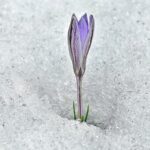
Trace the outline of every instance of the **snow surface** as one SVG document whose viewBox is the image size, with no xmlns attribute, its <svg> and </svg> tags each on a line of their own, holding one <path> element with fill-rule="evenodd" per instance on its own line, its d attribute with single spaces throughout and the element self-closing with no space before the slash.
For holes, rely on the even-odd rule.
<svg viewBox="0 0 150 150">
<path fill-rule="evenodd" d="M 150 0 L 58 0 L 0 0 L 0 150 L 150 150 Z M 67 43 L 67 32 L 72 13 L 75 13 L 79 17 L 85 13 L 93 14 L 95 18 L 95 32 L 93 42 L 88 56 L 87 67 L 83 83 L 83 93 L 84 107 L 90 104 L 90 116 L 87 124 L 72 120 L 72 103 L 76 98 L 76 85 Z"/>
</svg>

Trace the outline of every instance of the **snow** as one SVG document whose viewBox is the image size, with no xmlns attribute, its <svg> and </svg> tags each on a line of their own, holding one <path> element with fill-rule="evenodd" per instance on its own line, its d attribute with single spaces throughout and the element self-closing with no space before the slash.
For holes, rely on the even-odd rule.
<svg viewBox="0 0 150 150">
<path fill-rule="evenodd" d="M 98 150 L 150 150 L 150 49 L 150 20 L 149 16 L 150 12 L 150 0 L 115 0 L 96 0 L 90 1 L 70 0 L 20 0 L 0 0 L 0 150 Z M 74 13 L 79 17 L 85 13 L 93 14 L 95 18 L 95 32 L 93 42 L 88 56 L 86 72 L 84 76 L 83 85 L 83 93 L 84 109 L 89 103 L 90 107 L 90 114 L 88 124 L 72 120 L 73 116 L 72 109 L 72 102 L 76 100 L 76 85 L 67 43 L 67 32 L 72 13 Z"/>
</svg>

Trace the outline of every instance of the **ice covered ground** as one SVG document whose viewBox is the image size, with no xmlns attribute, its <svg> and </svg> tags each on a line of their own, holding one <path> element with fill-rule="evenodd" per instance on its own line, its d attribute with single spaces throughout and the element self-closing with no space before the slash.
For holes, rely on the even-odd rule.
<svg viewBox="0 0 150 150">
<path fill-rule="evenodd" d="M 0 0 L 0 150 L 150 150 L 150 1 L 148 0 L 50 0 Z M 95 34 L 88 58 L 87 64 L 87 68 L 83 83 L 83 92 L 84 108 L 89 103 L 91 109 L 90 113 L 89 124 L 81 123 L 71 120 L 72 116 L 72 101 L 76 99 L 76 85 L 68 50 L 67 43 L 67 31 L 71 16 L 73 12 L 79 17 L 85 12 L 95 15 Z"/>
</svg>

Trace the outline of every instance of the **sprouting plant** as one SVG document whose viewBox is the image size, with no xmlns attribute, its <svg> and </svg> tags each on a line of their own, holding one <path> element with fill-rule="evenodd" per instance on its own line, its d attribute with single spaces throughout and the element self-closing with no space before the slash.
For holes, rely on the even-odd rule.
<svg viewBox="0 0 150 150">
<path fill-rule="evenodd" d="M 89 111 L 89 105 L 88 105 L 85 117 L 83 114 L 83 110 L 82 95 L 81 91 L 82 87 L 82 80 L 86 67 L 86 61 L 87 57 L 91 44 L 93 36 L 94 28 L 94 19 L 93 15 L 90 15 L 89 20 L 88 22 L 87 14 L 85 13 L 81 18 L 79 21 L 77 19 L 74 13 L 72 16 L 70 26 L 68 32 L 68 41 L 70 56 L 72 61 L 74 72 L 76 77 L 77 87 L 77 95 L 78 113 L 78 117 L 82 123 L 84 121 L 86 122 L 88 117 Z M 75 104 L 73 101 L 73 107 L 74 119 L 77 119 L 75 108 Z"/>
</svg>

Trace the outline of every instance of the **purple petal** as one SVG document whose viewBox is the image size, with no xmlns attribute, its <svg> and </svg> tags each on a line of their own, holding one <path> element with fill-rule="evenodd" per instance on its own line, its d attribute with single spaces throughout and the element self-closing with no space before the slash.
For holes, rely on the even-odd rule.
<svg viewBox="0 0 150 150">
<path fill-rule="evenodd" d="M 93 15 L 90 15 L 89 20 L 89 31 L 87 36 L 86 39 L 84 46 L 84 51 L 85 55 L 87 55 L 91 45 L 93 37 L 94 29 L 95 22 L 94 24 L 94 19 Z"/>
<path fill-rule="evenodd" d="M 90 26 L 94 26 L 94 19 L 93 15 L 90 15 L 89 19 L 90 21 L 89 22 Z"/>
<path fill-rule="evenodd" d="M 83 17 L 85 20 L 86 22 L 88 27 L 88 20 L 86 12 L 83 16 Z"/>
<path fill-rule="evenodd" d="M 71 18 L 71 21 L 68 32 L 68 43 L 70 56 L 72 61 L 74 61 L 74 55 L 73 57 L 74 52 L 73 54 L 71 46 L 72 32 L 72 25 L 75 21 L 76 20 L 78 19 L 76 17 L 74 13 Z"/>
<path fill-rule="evenodd" d="M 83 69 L 85 67 L 86 63 L 87 56 L 90 48 L 93 37 L 94 29 L 94 23 L 95 25 L 94 21 L 94 17 L 91 15 L 90 14 L 89 21 L 90 19 L 89 24 L 89 31 L 84 44 L 83 53 Z"/>
<path fill-rule="evenodd" d="M 87 14 L 86 14 L 84 15 L 83 15 L 78 23 L 79 28 L 80 32 L 81 44 L 83 49 L 83 47 L 88 33 L 88 23 Z"/>
<path fill-rule="evenodd" d="M 76 73 L 79 72 L 81 64 L 82 64 L 82 59 L 83 57 L 81 47 L 80 33 L 78 25 L 78 21 L 75 15 L 73 13 L 70 26 L 68 33 L 68 41 L 70 54 L 72 61 L 74 69 L 75 74 Z"/>
</svg>

